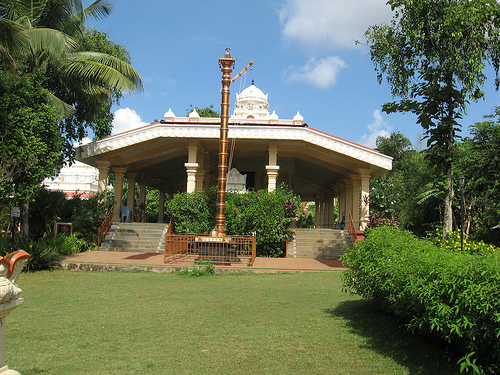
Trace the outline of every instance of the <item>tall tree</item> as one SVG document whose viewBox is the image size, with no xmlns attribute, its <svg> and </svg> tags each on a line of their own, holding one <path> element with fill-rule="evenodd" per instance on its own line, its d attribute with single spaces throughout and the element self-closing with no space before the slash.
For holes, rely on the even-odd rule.
<svg viewBox="0 0 500 375">
<path fill-rule="evenodd" d="M 487 63 L 491 63 L 496 74 L 495 83 L 497 90 L 500 83 L 499 75 L 500 59 L 500 5 L 494 0 L 387 0 L 395 13 L 391 25 L 381 25 L 369 27 L 366 35 L 372 61 L 375 66 L 380 84 L 385 77 L 394 97 L 398 97 L 400 101 L 383 104 L 383 110 L 388 113 L 395 112 L 414 112 L 417 116 L 417 121 L 424 129 L 428 147 L 427 157 L 445 176 L 445 187 L 443 229 L 444 235 L 452 230 L 453 218 L 452 208 L 453 190 L 452 161 L 456 154 L 456 133 L 460 128 L 459 121 L 465 112 L 470 100 L 475 101 L 485 95 L 481 90 L 486 78 L 484 71 Z"/>
</svg>

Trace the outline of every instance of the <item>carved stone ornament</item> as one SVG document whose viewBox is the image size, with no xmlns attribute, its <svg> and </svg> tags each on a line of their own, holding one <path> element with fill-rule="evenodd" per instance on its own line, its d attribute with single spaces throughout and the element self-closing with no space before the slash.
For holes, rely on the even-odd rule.
<svg viewBox="0 0 500 375">
<path fill-rule="evenodd" d="M 17 279 L 22 271 L 31 255 L 23 250 L 18 250 L 4 257 L 0 257 L 0 304 L 6 303 L 16 298 L 22 291 L 16 284 Z"/>
</svg>

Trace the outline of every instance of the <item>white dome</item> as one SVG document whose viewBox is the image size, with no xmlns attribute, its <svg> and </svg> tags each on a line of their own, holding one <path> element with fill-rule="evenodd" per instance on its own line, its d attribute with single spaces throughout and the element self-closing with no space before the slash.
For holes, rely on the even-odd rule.
<svg viewBox="0 0 500 375">
<path fill-rule="evenodd" d="M 269 112 L 268 95 L 263 93 L 260 89 L 255 86 L 252 80 L 252 85 L 247 88 L 240 94 L 236 94 L 236 100 L 234 113 L 232 118 L 268 119 L 269 116 Z"/>
<path fill-rule="evenodd" d="M 189 114 L 189 118 L 199 118 L 200 116 L 196 110 L 196 108 Z"/>
<path fill-rule="evenodd" d="M 301 116 L 299 110 L 296 115 L 293 117 L 293 121 L 298 121 L 302 122 L 304 119 L 302 115 Z"/>
<path fill-rule="evenodd" d="M 171 109 L 170 107 L 168 111 L 168 113 L 167 111 L 164 115 L 164 117 L 168 119 L 169 118 L 175 118 L 175 115 Z"/>
</svg>

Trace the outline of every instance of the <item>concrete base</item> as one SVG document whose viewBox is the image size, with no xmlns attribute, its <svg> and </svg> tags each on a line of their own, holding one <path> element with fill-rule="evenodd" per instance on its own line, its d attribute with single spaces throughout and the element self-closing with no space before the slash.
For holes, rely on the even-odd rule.
<svg viewBox="0 0 500 375">
<path fill-rule="evenodd" d="M 6 318 L 17 306 L 21 305 L 24 301 L 21 297 L 16 299 L 0 305 L 0 367 L 0 375 L 20 375 L 18 371 L 8 369 L 8 367 L 4 363 L 4 355 L 5 333 L 5 322 Z"/>
<path fill-rule="evenodd" d="M 8 366 L 3 366 L 5 367 L 0 368 L 0 375 L 20 375 L 20 373 L 14 370 L 12 370 L 8 369 Z"/>
</svg>

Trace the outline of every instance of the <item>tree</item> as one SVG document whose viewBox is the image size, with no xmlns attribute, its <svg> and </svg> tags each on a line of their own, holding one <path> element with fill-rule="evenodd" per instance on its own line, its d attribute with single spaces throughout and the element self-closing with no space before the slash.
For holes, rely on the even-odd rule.
<svg viewBox="0 0 500 375">
<path fill-rule="evenodd" d="M 111 10 L 109 3 L 103 0 L 97 0 L 88 7 L 83 9 L 81 0 L 20 0 L 15 2 L 0 1 L 0 15 L 3 19 L 0 23 L 0 52 L 4 52 L 2 62 L 9 63 L 9 67 L 18 64 L 19 61 L 27 63 L 28 68 L 23 74 L 29 73 L 33 68 L 44 69 L 48 78 L 46 83 L 47 93 L 53 106 L 58 109 L 60 115 L 66 117 L 73 114 L 75 110 L 72 104 L 64 102 L 64 96 L 77 97 L 98 97 L 105 98 L 110 95 L 109 87 L 120 92 L 131 91 L 142 87 L 142 80 L 138 73 L 125 61 L 111 55 L 94 50 L 84 51 L 78 48 L 78 41 L 85 33 L 85 20 L 89 17 L 101 18 L 109 14 Z"/>
<path fill-rule="evenodd" d="M 43 83 L 45 79 L 44 73 L 38 70 L 31 74 L 23 75 L 12 85 L 5 73 L 0 72 L 0 135 L 4 138 L 0 144 L 0 161 L 2 172 L 0 182 L 0 208 L 13 203 L 17 204 L 30 200 L 43 178 L 49 176 L 62 165 L 62 156 L 60 152 L 62 143 L 57 124 L 57 116 L 53 107 L 49 104 L 43 88 Z"/>
<path fill-rule="evenodd" d="M 465 138 L 460 148 L 460 155 L 456 167 L 466 178 L 466 182 L 464 194 L 466 198 L 466 220 L 465 231 L 475 239 L 480 239 L 491 242 L 493 233 L 490 229 L 500 223 L 500 203 L 499 199 L 500 191 L 500 155 L 498 151 L 500 147 L 500 107 L 496 107 L 492 115 L 484 116 L 489 120 L 475 124 L 470 127 L 470 137 Z"/>
<path fill-rule="evenodd" d="M 187 113 L 187 117 L 195 108 L 200 117 L 206 117 L 215 118 L 220 117 L 220 112 L 214 110 L 213 108 L 214 108 L 213 104 L 209 106 L 201 109 L 197 108 L 199 107 L 193 107 L 191 104 L 190 106 L 186 111 Z"/>
<path fill-rule="evenodd" d="M 452 162 L 456 154 L 456 133 L 460 128 L 459 121 L 462 117 L 470 100 L 474 101 L 484 96 L 481 88 L 486 78 L 484 71 L 486 63 L 490 62 L 496 74 L 495 84 L 498 90 L 500 82 L 499 76 L 500 58 L 500 6 L 496 1 L 488 0 L 463 1 L 458 0 L 389 0 L 388 3 L 395 12 L 391 25 L 381 25 L 369 27 L 366 35 L 372 61 L 376 68 L 379 84 L 386 78 L 394 97 L 399 97 L 400 101 L 383 104 L 383 110 L 388 113 L 395 112 L 411 112 L 417 114 L 417 121 L 424 129 L 428 147 L 427 157 L 431 163 L 445 175 L 445 186 L 443 228 L 444 235 L 452 229 L 453 214 L 452 209 L 453 189 Z"/>
</svg>

